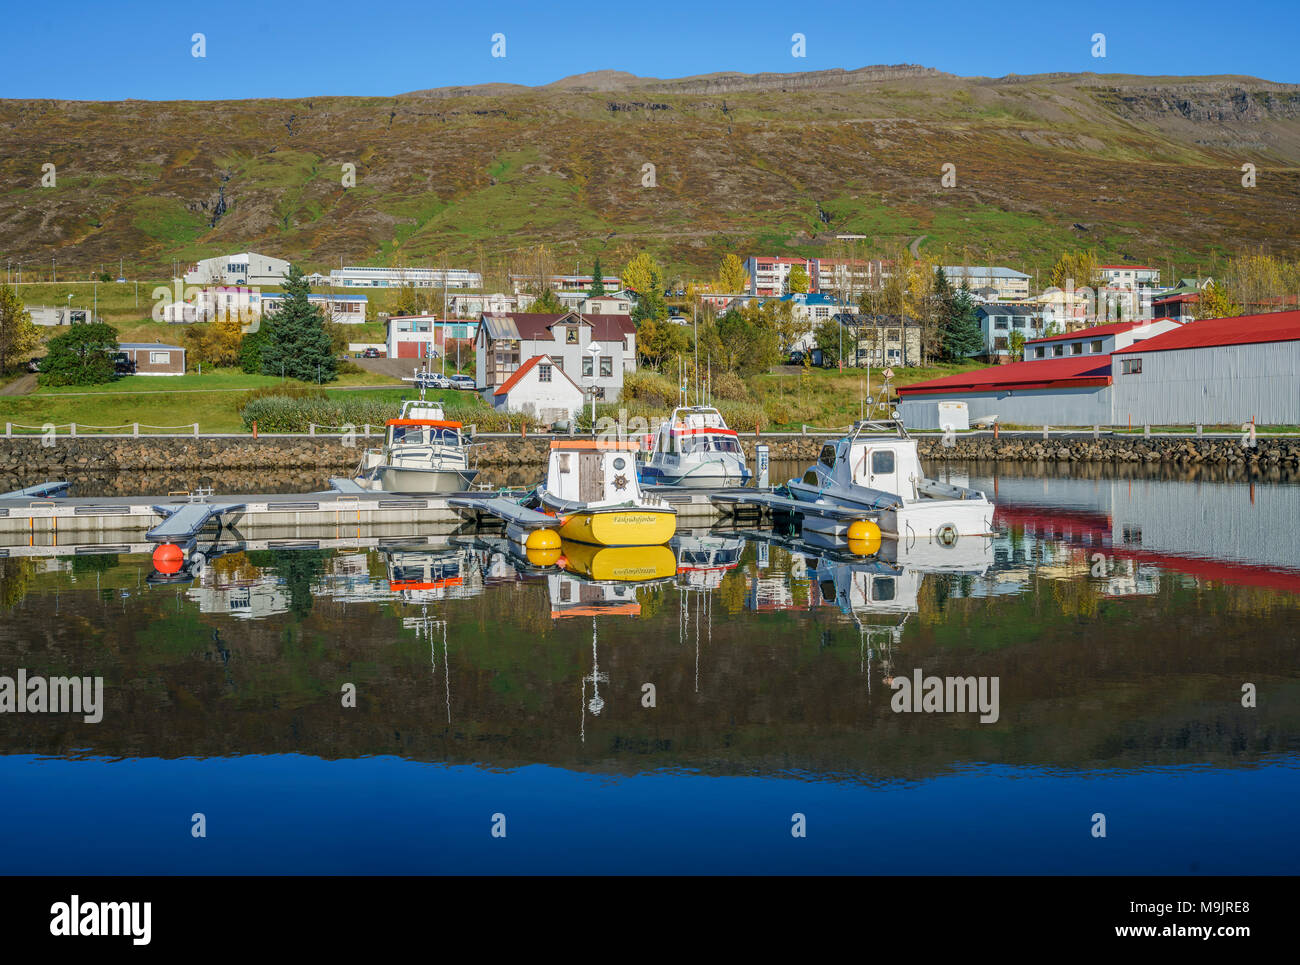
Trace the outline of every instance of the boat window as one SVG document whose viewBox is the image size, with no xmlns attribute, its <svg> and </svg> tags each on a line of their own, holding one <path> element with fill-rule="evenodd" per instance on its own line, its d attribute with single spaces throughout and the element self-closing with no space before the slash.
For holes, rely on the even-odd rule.
<svg viewBox="0 0 1300 965">
<path fill-rule="evenodd" d="M 616 470 L 621 470 L 625 468 L 626 462 L 623 457 L 616 457 L 613 461 L 613 468 Z"/>
<path fill-rule="evenodd" d="M 803 483 L 810 485 L 818 485 L 819 481 L 815 470 L 810 468 L 805 474 L 803 478 Z"/>
<path fill-rule="evenodd" d="M 895 453 L 891 450 L 877 450 L 872 452 L 872 474 L 889 474 L 895 472 Z"/>
<path fill-rule="evenodd" d="M 457 430 L 443 427 L 436 427 L 431 429 L 431 442 L 436 444 L 445 445 L 455 445 L 457 442 Z"/>
<path fill-rule="evenodd" d="M 834 464 L 835 452 L 834 446 L 828 444 L 824 445 L 820 453 L 819 460 L 823 465 L 829 468 L 833 468 Z"/>
<path fill-rule="evenodd" d="M 873 599 L 878 602 L 894 601 L 896 593 L 896 582 L 894 577 L 876 577 L 873 582 Z"/>
<path fill-rule="evenodd" d="M 819 587 L 823 597 L 826 602 L 833 603 L 836 598 L 836 590 L 833 580 L 824 580 L 819 582 Z"/>
<path fill-rule="evenodd" d="M 395 443 L 415 444 L 423 441 L 422 428 L 418 426 L 394 426 L 392 440 Z"/>
<path fill-rule="evenodd" d="M 698 435 L 699 436 L 682 437 L 681 442 L 681 453 L 686 454 L 695 454 L 717 452 L 725 452 L 736 453 L 740 451 L 737 443 L 734 438 L 726 436 Z"/>
</svg>

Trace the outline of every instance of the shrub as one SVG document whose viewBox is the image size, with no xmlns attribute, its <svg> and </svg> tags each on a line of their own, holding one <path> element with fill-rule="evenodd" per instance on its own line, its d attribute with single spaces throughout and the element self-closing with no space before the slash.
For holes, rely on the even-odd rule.
<svg viewBox="0 0 1300 965">
<path fill-rule="evenodd" d="M 625 374 L 621 398 L 624 404 L 639 403 L 648 406 L 661 408 L 675 405 L 678 397 L 677 387 L 670 379 L 652 370 L 643 369 Z"/>
<path fill-rule="evenodd" d="M 750 399 L 750 393 L 747 384 L 736 374 L 729 372 L 724 372 L 713 377 L 711 389 L 714 397 L 719 400 L 733 400 L 738 401 Z"/>
</svg>

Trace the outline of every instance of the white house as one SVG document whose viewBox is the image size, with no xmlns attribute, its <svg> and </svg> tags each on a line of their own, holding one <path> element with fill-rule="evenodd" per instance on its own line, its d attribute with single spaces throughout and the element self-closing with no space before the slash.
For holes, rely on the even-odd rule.
<svg viewBox="0 0 1300 965">
<path fill-rule="evenodd" d="M 1016 299 L 1027 298 L 1029 294 L 1029 275 L 1009 268 L 997 266 L 942 266 L 945 276 L 952 286 L 959 287 L 964 283 L 971 289 L 990 287 L 996 289 L 998 299 Z"/>
<path fill-rule="evenodd" d="M 1034 339 L 1026 341 L 1024 348 L 1024 360 L 1031 361 L 1092 355 L 1107 355 L 1129 347 L 1142 340 L 1163 334 L 1179 327 L 1179 323 L 1173 319 L 1160 319 L 1150 322 L 1124 322 L 1101 325 Z"/>
<path fill-rule="evenodd" d="M 476 322 L 452 318 L 440 318 L 430 315 L 392 316 L 387 320 L 386 351 L 389 358 L 435 358 L 439 356 L 443 345 L 450 339 L 472 339 L 478 326 Z"/>
<path fill-rule="evenodd" d="M 447 294 L 447 312 L 452 315 L 476 319 L 483 313 L 502 313 L 520 310 L 532 301 L 531 296 L 520 296 L 498 292 L 489 294 L 477 293 L 463 293 Z"/>
<path fill-rule="evenodd" d="M 583 405 L 584 395 L 582 388 L 548 355 L 538 355 L 528 359 L 499 387 L 488 390 L 494 408 L 501 412 L 517 412 L 548 425 L 556 422 L 573 418 Z"/>
<path fill-rule="evenodd" d="M 625 291 L 592 297 L 583 292 L 559 292 L 555 293 L 559 301 L 567 307 L 583 314 L 604 315 L 630 315 L 635 302 L 635 296 Z"/>
<path fill-rule="evenodd" d="M 579 384 L 592 390 L 597 398 L 616 399 L 621 393 L 624 373 L 636 370 L 635 326 L 628 315 L 588 315 L 570 311 L 562 314 L 532 313 L 483 314 L 475 334 L 476 384 L 492 390 L 505 383 L 527 360 L 545 354 Z"/>
<path fill-rule="evenodd" d="M 251 252 L 202 259 L 188 270 L 184 278 L 185 284 L 227 286 L 281 286 L 290 267 L 289 261 Z"/>
<path fill-rule="evenodd" d="M 205 322 L 234 317 L 245 323 L 262 316 L 273 314 L 281 309 L 287 297 L 284 293 L 263 293 L 254 289 L 238 286 L 216 286 L 198 290 L 190 302 L 173 302 L 162 305 L 162 320 L 171 323 Z M 345 295 L 310 293 L 307 300 L 321 309 L 332 322 L 344 324 L 361 324 L 365 322 L 368 299 L 363 295 Z"/>
<path fill-rule="evenodd" d="M 466 269 L 416 268 L 386 268 L 358 266 L 330 270 L 330 283 L 337 287 L 403 287 L 409 285 L 419 288 L 478 288 L 482 286 L 481 274 Z"/>
</svg>

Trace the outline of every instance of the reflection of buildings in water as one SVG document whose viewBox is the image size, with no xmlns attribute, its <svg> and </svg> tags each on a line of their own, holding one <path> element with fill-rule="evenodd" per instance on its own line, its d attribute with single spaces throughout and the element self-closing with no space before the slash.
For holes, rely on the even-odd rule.
<svg viewBox="0 0 1300 965">
<path fill-rule="evenodd" d="M 976 478 L 972 484 L 997 494 L 997 522 L 1003 526 L 1021 526 L 1045 537 L 1055 537 L 1074 544 L 1095 546 L 1104 554 L 1212 579 L 1295 590 L 1300 586 L 1300 543 L 1294 536 L 1300 524 L 1300 487 L 1292 484 L 1184 480 L 1033 478 L 1001 476 Z"/>
<path fill-rule="evenodd" d="M 642 610 L 636 594 L 638 584 L 593 583 L 563 572 L 554 572 L 546 574 L 552 619 L 580 616 L 613 615 L 638 615 Z"/>
<path fill-rule="evenodd" d="M 1075 546 L 1067 541 L 1075 535 L 1061 532 L 1062 538 L 1044 538 L 1030 526 L 1012 533 L 1004 530 L 992 538 L 993 562 L 985 579 L 954 585 L 951 595 L 955 598 L 968 597 L 980 598 L 1026 592 L 1033 578 L 1073 581 L 1085 579 L 1092 580 L 1101 595 L 1111 597 L 1154 594 L 1159 591 L 1161 578 L 1159 567 L 1130 559 L 1118 558 L 1108 553 L 1087 534 L 1077 534 L 1087 542 Z"/>
</svg>

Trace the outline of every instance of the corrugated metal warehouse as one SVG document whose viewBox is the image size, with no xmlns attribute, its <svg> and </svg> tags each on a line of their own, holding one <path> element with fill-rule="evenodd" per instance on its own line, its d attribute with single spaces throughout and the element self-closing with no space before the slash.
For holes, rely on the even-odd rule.
<svg viewBox="0 0 1300 965">
<path fill-rule="evenodd" d="M 1113 422 L 1158 425 L 1191 424 L 1241 424 L 1252 420 L 1261 425 L 1300 425 L 1300 310 L 1193 322 L 1175 330 L 1113 353 Z"/>
<path fill-rule="evenodd" d="M 901 417 L 908 428 L 939 429 L 937 403 L 943 401 L 966 401 L 970 423 L 995 417 L 999 423 L 1011 425 L 1109 425 L 1111 421 L 1111 360 L 1109 355 L 1102 355 L 994 365 L 990 367 L 899 388 Z"/>
<path fill-rule="evenodd" d="M 1261 425 L 1300 425 L 1300 310 L 1193 322 L 1120 348 L 1109 354 L 1088 354 L 1013 363 L 904 386 L 899 388 L 901 418 L 911 428 L 937 428 L 937 401 L 966 401 L 972 423 L 995 416 L 1000 424 L 1035 426 L 1148 425 L 1238 425 L 1252 420 Z M 1074 335 L 1087 338 L 1087 329 Z"/>
</svg>

